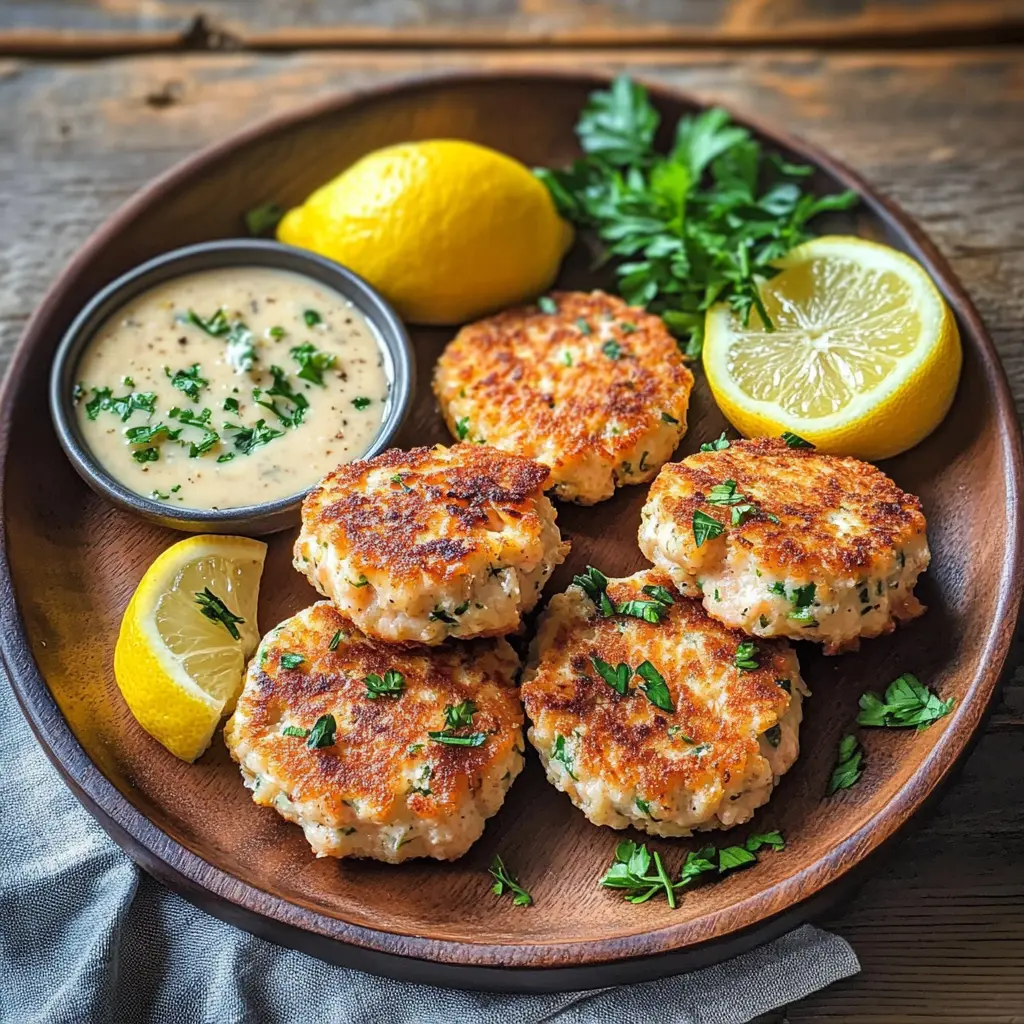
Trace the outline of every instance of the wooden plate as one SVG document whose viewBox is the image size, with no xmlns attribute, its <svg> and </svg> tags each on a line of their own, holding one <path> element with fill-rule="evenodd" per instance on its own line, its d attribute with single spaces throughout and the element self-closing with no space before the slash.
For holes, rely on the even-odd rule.
<svg viewBox="0 0 1024 1024">
<path fill-rule="evenodd" d="M 122 611 L 147 565 L 176 536 L 111 508 L 85 488 L 57 447 L 46 407 L 46 381 L 55 344 L 79 308 L 103 283 L 148 257 L 183 244 L 239 233 L 241 212 L 271 198 L 290 205 L 365 152 L 385 144 L 427 137 L 463 137 L 496 147 L 530 164 L 559 164 L 574 156 L 573 123 L 597 77 L 520 73 L 432 78 L 332 99 L 246 131 L 182 164 L 143 191 L 99 231 L 68 266 L 26 328 L 0 401 L 0 457 L 3 461 L 2 658 L 35 733 L 76 794 L 115 839 L 147 870 L 206 909 L 245 928 L 332 961 L 407 978 L 473 987 L 536 990 L 594 986 L 658 976 L 717 960 L 770 937 L 804 919 L 919 808 L 962 756 L 992 700 L 1021 598 L 1021 454 L 1018 428 L 1006 381 L 975 310 L 937 251 L 905 215 L 824 154 L 761 127 L 758 133 L 789 156 L 817 164 L 819 186 L 857 188 L 865 198 L 854 229 L 910 252 L 928 267 L 958 314 L 965 350 L 964 374 L 952 413 L 924 444 L 885 466 L 902 486 L 920 495 L 929 518 L 933 565 L 919 589 L 929 614 L 887 638 L 868 641 L 861 653 L 827 660 L 807 644 L 799 652 L 812 691 L 803 728 L 804 754 L 754 821 L 758 829 L 781 828 L 789 845 L 752 868 L 690 892 L 674 912 L 663 901 L 634 906 L 596 885 L 622 834 L 591 826 L 545 781 L 535 757 L 479 843 L 457 863 L 414 862 L 400 867 L 313 859 L 298 829 L 251 802 L 219 738 L 196 766 L 182 764 L 149 738 L 130 717 L 112 679 L 112 649 Z M 924 732 L 873 730 L 864 735 L 868 769 L 857 787 L 827 801 L 822 796 L 839 738 L 852 724 L 861 691 L 882 687 L 905 670 L 958 701 L 954 713 Z M 646 487 L 631 487 L 597 508 L 560 507 L 559 520 L 574 550 L 547 590 L 554 593 L 588 562 L 619 576 L 642 566 L 635 533 Z M 289 565 L 292 534 L 272 539 L 259 614 L 264 630 L 313 600 L 314 593 Z M 421 370 L 420 395 L 403 441 L 410 444 L 448 440 L 428 388 L 431 367 L 450 330 L 414 330 Z M 491 895 L 486 867 L 498 850 L 535 895 L 536 906 L 523 910 Z M 699 374 L 685 454 L 726 427 Z M 655 87 L 666 131 L 695 101 Z M 592 286 L 579 253 L 565 268 L 562 285 Z M 674 870 L 692 842 L 656 842 Z"/>
</svg>

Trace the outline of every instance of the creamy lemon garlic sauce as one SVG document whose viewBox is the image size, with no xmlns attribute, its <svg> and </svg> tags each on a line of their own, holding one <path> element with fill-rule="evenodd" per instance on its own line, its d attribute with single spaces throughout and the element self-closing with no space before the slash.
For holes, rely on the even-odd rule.
<svg viewBox="0 0 1024 1024">
<path fill-rule="evenodd" d="M 75 398 L 79 425 L 91 453 L 116 480 L 139 494 L 182 507 L 212 509 L 240 507 L 291 496 L 305 490 L 336 465 L 364 455 L 380 427 L 389 390 L 380 343 L 368 321 L 339 293 L 305 276 L 268 268 L 234 267 L 206 271 L 174 279 L 141 294 L 112 316 L 89 342 L 78 365 Z"/>
</svg>

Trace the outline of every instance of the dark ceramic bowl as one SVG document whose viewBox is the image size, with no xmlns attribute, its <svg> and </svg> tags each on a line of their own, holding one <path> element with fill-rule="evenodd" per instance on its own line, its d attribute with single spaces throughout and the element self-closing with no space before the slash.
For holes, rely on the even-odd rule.
<svg viewBox="0 0 1024 1024">
<path fill-rule="evenodd" d="M 409 337 L 399 317 L 385 300 L 361 278 L 337 263 L 303 250 L 270 241 L 231 239 L 197 244 L 169 252 L 140 265 L 104 287 L 77 316 L 63 338 L 55 356 L 50 379 L 50 401 L 52 417 L 60 443 L 80 476 L 97 492 L 115 504 L 158 524 L 190 532 L 266 534 L 288 528 L 298 521 L 301 502 L 309 488 L 283 499 L 236 508 L 213 510 L 173 508 L 136 493 L 114 479 L 91 453 L 80 432 L 73 397 L 78 360 L 94 334 L 116 311 L 144 291 L 176 277 L 214 268 L 249 266 L 277 268 L 301 274 L 330 287 L 352 302 L 372 327 L 382 350 L 390 390 L 381 427 L 363 458 L 370 458 L 386 448 L 399 430 L 412 403 L 415 379 L 414 355 Z"/>
</svg>

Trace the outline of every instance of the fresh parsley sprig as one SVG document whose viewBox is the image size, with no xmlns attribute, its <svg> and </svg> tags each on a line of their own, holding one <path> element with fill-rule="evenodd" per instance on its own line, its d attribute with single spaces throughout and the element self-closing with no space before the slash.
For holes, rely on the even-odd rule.
<svg viewBox="0 0 1024 1024">
<path fill-rule="evenodd" d="M 599 883 L 603 887 L 622 890 L 626 900 L 635 904 L 646 902 L 655 895 L 664 894 L 670 907 L 675 908 L 677 904 L 676 893 L 704 875 L 712 873 L 722 875 L 758 861 L 757 852 L 763 848 L 780 851 L 786 846 L 780 831 L 775 831 L 750 835 L 744 844 L 717 849 L 712 845 L 688 852 L 677 881 L 672 880 L 657 851 L 649 853 L 645 845 L 628 841 L 617 844 L 613 862 Z"/>
<path fill-rule="evenodd" d="M 500 856 L 496 854 L 490 866 L 489 871 L 494 880 L 492 891 L 499 896 L 506 894 L 512 895 L 512 902 L 514 906 L 529 906 L 533 901 L 531 894 L 519 884 L 513 875 L 509 872 Z"/>
<path fill-rule="evenodd" d="M 701 351 L 706 310 L 718 302 L 727 302 L 746 324 L 755 308 L 766 329 L 773 325 L 760 297 L 759 282 L 776 274 L 775 261 L 811 236 L 807 223 L 820 212 L 850 208 L 858 199 L 852 192 L 816 197 L 804 191 L 800 183 L 813 169 L 769 156 L 745 128 L 732 124 L 726 111 L 714 109 L 678 121 L 673 146 L 667 155 L 656 152 L 653 145 L 660 119 L 644 88 L 623 74 L 607 89 L 592 93 L 575 127 L 584 156 L 566 170 L 536 169 L 561 214 L 574 223 L 593 230 L 615 264 L 619 291 L 629 304 L 643 306 L 660 315 L 672 331 L 688 341 L 687 354 L 696 357 Z"/>
</svg>

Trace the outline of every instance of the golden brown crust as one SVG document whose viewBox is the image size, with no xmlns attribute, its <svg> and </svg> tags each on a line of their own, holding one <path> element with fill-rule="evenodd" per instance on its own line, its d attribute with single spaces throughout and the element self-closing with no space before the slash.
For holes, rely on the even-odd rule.
<svg viewBox="0 0 1024 1024">
<path fill-rule="evenodd" d="M 457 435 L 461 417 L 451 407 L 469 410 L 466 421 L 469 436 L 555 465 L 588 457 L 615 464 L 649 432 L 678 420 L 682 434 L 693 379 L 675 340 L 659 318 L 600 291 L 552 293 L 558 312 L 549 313 L 532 306 L 514 308 L 464 327 L 444 351 L 437 365 L 434 387 L 450 429 Z"/>
<path fill-rule="evenodd" d="M 726 450 L 695 453 L 679 463 L 665 464 L 651 488 L 648 503 L 660 520 L 671 519 L 681 535 L 692 539 L 694 513 L 698 511 L 717 520 L 727 530 L 730 543 L 748 549 L 765 570 L 810 576 L 849 576 L 889 561 L 902 546 L 925 531 L 926 523 L 918 498 L 901 490 L 883 471 L 859 460 L 826 455 L 804 448 L 790 448 L 780 439 L 763 438 L 731 442 Z M 754 507 L 738 526 L 732 526 L 732 506 L 709 502 L 712 487 L 735 480 L 736 490 Z"/>
<path fill-rule="evenodd" d="M 510 525 L 520 537 L 539 538 L 543 527 L 537 508 L 549 470 L 535 462 L 481 445 L 461 444 L 448 448 L 391 449 L 374 458 L 342 465 L 324 478 L 302 503 L 303 533 L 315 535 L 321 544 L 338 546 L 358 571 L 377 572 L 385 568 L 392 581 L 445 580 L 453 575 L 483 549 L 491 551 L 484 542 L 493 531 Z"/>
<path fill-rule="evenodd" d="M 790 692 L 776 681 L 799 675 L 795 656 L 786 641 L 756 641 L 759 667 L 749 672 L 735 666 L 738 646 L 751 638 L 710 618 L 698 602 L 678 597 L 657 625 L 632 617 L 602 617 L 592 603 L 572 588 L 552 601 L 546 614 L 558 618 L 553 632 L 542 629 L 543 645 L 534 671 L 531 663 L 520 692 L 531 721 L 546 717 L 545 731 L 569 737 L 582 725 L 576 744 L 578 770 L 624 789 L 636 788 L 652 800 L 671 802 L 671 795 L 681 789 L 701 790 L 748 775 L 750 763 L 760 759 L 757 736 L 776 724 L 790 704 Z M 648 659 L 665 679 L 675 711 L 658 708 L 637 688 L 642 679 L 634 675 L 629 696 L 622 697 L 595 671 L 595 655 L 614 666 L 623 661 L 633 669 Z M 615 602 L 648 598 L 642 591 L 644 585 L 672 586 L 669 576 L 653 570 L 610 583 L 607 594 Z M 688 756 L 683 752 L 711 744 L 707 756 Z"/>
<path fill-rule="evenodd" d="M 346 819 L 345 802 L 359 801 L 361 817 L 386 822 L 399 799 L 423 819 L 455 814 L 468 791 L 479 785 L 489 766 L 507 756 L 511 747 L 521 747 L 523 717 L 513 680 L 518 661 L 505 641 L 477 641 L 414 651 L 368 639 L 325 601 L 292 618 L 268 636 L 251 666 L 236 716 L 246 740 L 266 762 L 266 775 L 286 784 L 292 802 L 316 801 L 323 821 Z M 471 727 L 460 732 L 484 732 L 488 739 L 479 747 L 448 746 L 431 740 L 426 733 L 445 729 L 444 707 L 468 700 L 477 704 Z M 302 738 L 282 735 L 285 722 L 308 730 L 324 714 L 335 716 L 338 742 L 325 748 L 309 749 Z M 391 669 L 405 677 L 402 696 L 368 699 L 365 678 L 372 673 L 382 676 Z M 408 773 L 429 761 L 429 792 L 408 796 Z M 280 657 L 287 653 L 301 654 L 305 660 L 295 668 L 283 668 Z M 335 651 L 330 650 L 332 638 L 340 632 Z"/>
</svg>

